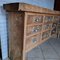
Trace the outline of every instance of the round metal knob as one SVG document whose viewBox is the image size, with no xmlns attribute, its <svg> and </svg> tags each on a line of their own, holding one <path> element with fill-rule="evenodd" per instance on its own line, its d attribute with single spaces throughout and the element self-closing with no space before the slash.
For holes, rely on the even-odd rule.
<svg viewBox="0 0 60 60">
<path fill-rule="evenodd" d="M 39 18 L 34 18 L 33 22 L 39 22 Z"/>
<path fill-rule="evenodd" d="M 37 39 L 36 38 L 32 38 L 32 43 L 36 43 Z"/>
</svg>

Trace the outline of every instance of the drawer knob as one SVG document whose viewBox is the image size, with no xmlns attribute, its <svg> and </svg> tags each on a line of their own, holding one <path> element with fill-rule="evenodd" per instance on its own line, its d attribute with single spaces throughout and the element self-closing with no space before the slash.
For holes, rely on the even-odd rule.
<svg viewBox="0 0 60 60">
<path fill-rule="evenodd" d="M 35 22 L 39 22 L 39 18 L 36 18 L 32 21 Z"/>
<path fill-rule="evenodd" d="M 41 26 L 35 26 L 37 27 L 33 27 L 32 32 L 37 32 L 41 30 Z"/>
<path fill-rule="evenodd" d="M 33 34 L 34 32 L 38 32 L 37 28 L 35 27 L 34 26 L 32 30 Z"/>
<path fill-rule="evenodd" d="M 34 37 L 32 40 L 32 43 L 36 43 L 37 41 L 36 37 L 35 39 Z"/>
</svg>

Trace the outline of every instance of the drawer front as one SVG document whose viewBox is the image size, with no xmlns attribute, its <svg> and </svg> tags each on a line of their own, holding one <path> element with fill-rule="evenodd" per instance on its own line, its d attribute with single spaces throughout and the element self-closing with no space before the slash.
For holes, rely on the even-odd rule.
<svg viewBox="0 0 60 60">
<path fill-rule="evenodd" d="M 42 40 L 47 38 L 50 37 L 51 33 L 50 29 L 49 31 L 45 32 L 43 32 L 42 36 Z"/>
<path fill-rule="evenodd" d="M 51 22 L 53 21 L 53 16 L 45 16 L 44 19 L 44 23 Z"/>
<path fill-rule="evenodd" d="M 54 28 L 56 28 L 57 24 L 58 23 L 53 23 L 52 26 Z"/>
<path fill-rule="evenodd" d="M 26 30 L 27 35 L 33 34 L 37 32 L 41 32 L 42 28 L 42 25 L 37 25 L 33 26 L 27 26 L 27 32 Z"/>
<path fill-rule="evenodd" d="M 54 16 L 54 20 L 60 20 L 60 16 Z"/>
<path fill-rule="evenodd" d="M 54 22 L 58 22 L 56 21 L 60 20 L 60 16 L 54 16 Z"/>
<path fill-rule="evenodd" d="M 51 35 L 52 35 L 56 33 L 56 28 L 55 28 L 51 31 Z"/>
<path fill-rule="evenodd" d="M 38 23 L 42 23 L 43 21 L 43 16 L 41 15 L 28 15 L 27 18 L 27 24 Z"/>
<path fill-rule="evenodd" d="M 52 24 L 47 24 L 43 25 L 43 30 L 49 29 L 52 28 Z"/>
<path fill-rule="evenodd" d="M 26 48 L 27 50 L 30 46 L 31 47 L 39 42 L 40 42 L 41 38 L 41 34 L 37 35 L 35 35 L 31 37 L 27 38 L 26 43 Z"/>
</svg>

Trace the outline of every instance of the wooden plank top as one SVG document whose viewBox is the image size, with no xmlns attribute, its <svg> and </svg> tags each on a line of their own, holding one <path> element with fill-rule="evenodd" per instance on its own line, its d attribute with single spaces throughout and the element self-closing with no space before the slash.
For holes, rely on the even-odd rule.
<svg viewBox="0 0 60 60">
<path fill-rule="evenodd" d="M 44 13 L 55 14 L 59 14 L 60 16 L 60 12 L 58 11 L 51 10 L 46 8 L 43 8 L 38 6 L 25 3 L 11 3 L 9 4 L 4 4 L 3 6 L 6 11 L 22 11 L 33 12 Z"/>
</svg>

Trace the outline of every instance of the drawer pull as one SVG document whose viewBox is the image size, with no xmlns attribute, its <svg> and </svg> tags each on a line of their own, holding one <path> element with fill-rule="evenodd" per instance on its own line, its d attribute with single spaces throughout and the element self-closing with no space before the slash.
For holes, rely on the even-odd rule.
<svg viewBox="0 0 60 60">
<path fill-rule="evenodd" d="M 32 43 L 36 43 L 37 41 L 36 37 L 35 39 L 34 37 L 32 40 Z"/>
<path fill-rule="evenodd" d="M 32 32 L 37 32 L 41 30 L 41 26 L 35 26 L 37 27 L 33 27 Z"/>
<path fill-rule="evenodd" d="M 54 16 L 45 16 L 45 20 L 47 21 L 44 22 L 48 22 L 52 21 L 53 17 Z"/>
<path fill-rule="evenodd" d="M 36 18 L 32 21 L 35 22 L 39 22 L 39 18 Z"/>
<path fill-rule="evenodd" d="M 38 32 L 37 27 L 33 27 L 32 31 L 33 33 Z"/>
</svg>

